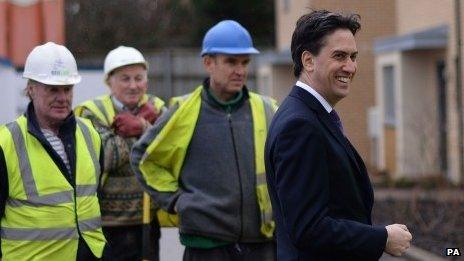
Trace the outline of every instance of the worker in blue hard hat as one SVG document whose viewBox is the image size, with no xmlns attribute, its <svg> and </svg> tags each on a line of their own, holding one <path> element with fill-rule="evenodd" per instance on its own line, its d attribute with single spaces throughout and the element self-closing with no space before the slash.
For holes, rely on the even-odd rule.
<svg viewBox="0 0 464 261">
<path fill-rule="evenodd" d="M 275 260 L 274 225 L 271 206 L 266 184 L 263 154 L 267 127 L 277 107 L 275 100 L 249 91 L 246 82 L 251 55 L 259 53 L 253 46 L 252 40 L 247 30 L 234 20 L 224 20 L 212 27 L 205 35 L 202 49 L 203 65 L 209 76 L 192 93 L 172 99 L 170 108 L 159 120 L 134 146 L 131 156 L 132 167 L 136 170 L 138 178 L 157 204 L 169 213 L 178 215 L 181 244 L 185 245 L 184 260 Z"/>
</svg>

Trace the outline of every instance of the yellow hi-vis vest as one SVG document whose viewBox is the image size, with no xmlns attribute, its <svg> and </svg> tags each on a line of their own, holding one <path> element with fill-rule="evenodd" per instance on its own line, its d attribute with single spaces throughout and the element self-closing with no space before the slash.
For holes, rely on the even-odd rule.
<svg viewBox="0 0 464 261">
<path fill-rule="evenodd" d="M 76 165 L 75 190 L 70 184 L 39 141 L 27 131 L 27 117 L 21 116 L 15 121 L 0 127 L 0 145 L 5 155 L 8 178 L 9 193 L 5 208 L 5 213 L 1 220 L 1 247 L 3 255 L 3 261 L 12 260 L 45 260 L 49 261 L 58 260 L 76 260 L 79 236 L 83 238 L 92 252 L 97 257 L 101 257 L 106 241 L 101 228 L 100 210 L 97 195 L 97 189 L 100 172 L 99 156 L 101 147 L 100 138 L 88 120 L 76 118 L 77 124 L 75 133 L 76 147 Z"/>
<path fill-rule="evenodd" d="M 77 106 L 74 110 L 76 116 L 82 116 L 84 109 L 90 110 L 100 122 L 102 124 L 110 128 L 112 124 L 116 115 L 111 97 L 110 95 L 105 95 L 95 98 L 97 99 L 87 101 Z M 158 112 L 162 109 L 164 105 L 164 101 L 154 96 L 149 96 L 144 94 L 138 105 L 142 105 L 148 102 L 152 103 L 155 108 Z M 101 181 L 101 185 L 105 184 L 108 176 L 108 172 L 104 172 Z"/>
<path fill-rule="evenodd" d="M 116 115 L 111 97 L 110 95 L 105 95 L 98 97 L 94 100 L 90 100 L 83 103 L 79 105 L 74 109 L 76 116 L 81 116 L 84 109 L 86 108 L 92 112 L 98 119 L 101 123 L 107 126 L 111 126 Z M 164 101 L 163 101 L 157 97 L 149 96 L 145 94 L 139 103 L 139 105 L 146 104 L 144 103 L 149 102 L 153 104 L 156 110 L 160 111 L 164 105 Z"/>
<path fill-rule="evenodd" d="M 161 192 L 174 192 L 178 190 L 178 182 L 179 176 L 188 147 L 191 140 L 200 111 L 202 86 L 200 86 L 191 94 L 171 99 L 170 104 L 179 103 L 179 107 L 156 137 L 147 148 L 139 164 L 139 168 L 147 184 L 152 187 Z M 265 141 L 269 124 L 277 108 L 276 102 L 270 98 L 249 92 L 249 99 L 251 107 L 253 123 L 255 164 L 256 172 L 256 190 L 258 203 L 261 214 L 261 225 L 260 230 L 263 235 L 269 238 L 273 236 L 275 225 L 272 216 L 272 208 L 267 188 L 265 172 L 264 157 L 264 151 Z"/>
</svg>

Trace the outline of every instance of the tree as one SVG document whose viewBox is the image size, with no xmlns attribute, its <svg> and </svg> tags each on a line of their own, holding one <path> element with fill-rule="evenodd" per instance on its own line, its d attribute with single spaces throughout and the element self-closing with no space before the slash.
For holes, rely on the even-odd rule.
<svg viewBox="0 0 464 261">
<path fill-rule="evenodd" d="M 273 1 L 269 0 L 260 1 L 256 0 L 217 1 L 199 0 L 99 0 L 88 1 L 84 0 L 66 0 L 66 33 L 67 45 L 72 52 L 79 58 L 105 54 L 109 50 L 121 45 L 132 46 L 142 50 L 161 48 L 186 47 L 199 47 L 203 36 L 207 29 L 222 19 L 236 19 L 250 31 L 256 45 L 269 47 L 274 45 L 274 17 L 273 12 L 274 8 Z"/>
</svg>

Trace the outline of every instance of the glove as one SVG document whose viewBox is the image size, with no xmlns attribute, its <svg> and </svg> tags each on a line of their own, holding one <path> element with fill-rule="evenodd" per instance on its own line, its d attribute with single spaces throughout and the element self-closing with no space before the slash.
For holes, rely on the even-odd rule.
<svg viewBox="0 0 464 261">
<path fill-rule="evenodd" d="M 142 106 L 141 106 L 139 111 L 137 114 L 137 116 L 141 117 L 148 121 L 151 124 L 153 124 L 159 116 L 159 113 L 152 104 L 147 102 Z"/>
<path fill-rule="evenodd" d="M 133 115 L 128 112 L 123 112 L 115 116 L 112 126 L 115 130 L 116 134 L 121 136 L 125 138 L 132 137 L 140 137 L 143 132 L 145 128 L 146 124 L 144 119 L 140 117 Z"/>
</svg>

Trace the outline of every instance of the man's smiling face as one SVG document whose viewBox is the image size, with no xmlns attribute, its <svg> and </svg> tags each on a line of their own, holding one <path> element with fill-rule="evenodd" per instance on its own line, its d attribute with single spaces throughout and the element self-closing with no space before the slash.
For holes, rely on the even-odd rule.
<svg viewBox="0 0 464 261">
<path fill-rule="evenodd" d="M 312 67 L 309 72 L 310 82 L 310 86 L 317 90 L 332 106 L 349 94 L 350 86 L 357 69 L 357 65 L 356 58 L 358 53 L 354 36 L 349 29 L 338 29 L 324 38 L 324 44 L 318 55 L 312 57 Z"/>
</svg>

